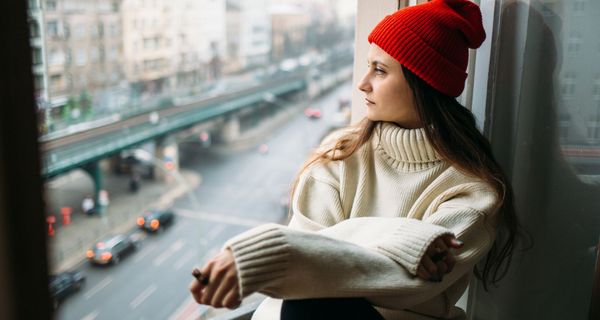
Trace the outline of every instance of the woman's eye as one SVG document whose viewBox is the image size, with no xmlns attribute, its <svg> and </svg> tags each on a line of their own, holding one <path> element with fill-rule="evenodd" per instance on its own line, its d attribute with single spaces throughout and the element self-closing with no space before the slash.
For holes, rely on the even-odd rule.
<svg viewBox="0 0 600 320">
<path fill-rule="evenodd" d="M 379 68 L 375 68 L 374 71 L 375 69 L 375 73 L 380 75 L 385 74 L 385 71 L 383 69 Z"/>
</svg>

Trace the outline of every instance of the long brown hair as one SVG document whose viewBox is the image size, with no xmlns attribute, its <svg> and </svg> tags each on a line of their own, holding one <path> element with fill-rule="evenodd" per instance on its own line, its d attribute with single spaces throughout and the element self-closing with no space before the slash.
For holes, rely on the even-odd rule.
<svg viewBox="0 0 600 320">
<path fill-rule="evenodd" d="M 498 214 L 500 218 L 496 240 L 484 260 L 474 270 L 475 276 L 482 281 L 485 291 L 490 283 L 494 285 L 506 275 L 516 243 L 519 225 L 515 210 L 511 184 L 494 157 L 489 142 L 477 129 L 474 115 L 454 98 L 441 93 L 430 86 L 402 65 L 403 75 L 413 92 L 418 116 L 427 137 L 436 151 L 447 161 L 456 168 L 466 174 L 479 178 L 491 186 L 500 200 L 497 206 Z M 293 197 L 301 173 L 314 163 L 343 160 L 351 156 L 370 139 L 378 122 L 365 119 L 352 127 L 332 144 L 314 152 L 305 163 L 296 177 L 291 193 Z"/>
</svg>

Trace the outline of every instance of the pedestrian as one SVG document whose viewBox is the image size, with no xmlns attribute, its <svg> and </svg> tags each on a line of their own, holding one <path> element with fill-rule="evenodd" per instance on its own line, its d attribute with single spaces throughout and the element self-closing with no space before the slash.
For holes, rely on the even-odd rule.
<svg viewBox="0 0 600 320">
<path fill-rule="evenodd" d="M 133 193 L 137 193 L 138 189 L 139 191 L 140 181 L 140 176 L 139 174 L 134 172 L 131 176 L 129 187 L 130 191 Z"/>
<path fill-rule="evenodd" d="M 89 195 L 86 195 L 82 201 L 82 211 L 89 216 L 93 214 L 94 212 L 94 201 L 92 197 L 88 194 Z"/>
<path fill-rule="evenodd" d="M 489 143 L 477 128 L 473 114 L 455 99 L 464 89 L 469 48 L 478 48 L 485 38 L 479 6 L 467 0 L 434 0 L 426 3 L 402 9 L 384 18 L 369 34 L 368 70 L 357 87 L 365 95 L 366 117 L 360 122 L 325 139 L 321 146 L 306 162 L 296 180 L 292 194 L 292 215 L 289 226 L 267 224 L 253 228 L 227 241 L 223 250 L 205 264 L 190 285 L 190 290 L 196 302 L 217 307 L 235 307 L 245 297 L 257 291 L 269 296 L 254 313 L 253 319 L 457 319 L 465 317 L 465 312 L 455 305 L 474 274 L 486 285 L 499 281 L 504 274 L 514 247 L 518 228 L 510 183 L 493 157 Z"/>
</svg>

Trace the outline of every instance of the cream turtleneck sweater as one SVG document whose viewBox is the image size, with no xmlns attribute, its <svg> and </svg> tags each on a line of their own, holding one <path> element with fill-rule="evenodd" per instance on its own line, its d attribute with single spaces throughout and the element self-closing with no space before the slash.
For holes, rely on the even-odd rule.
<svg viewBox="0 0 600 320">
<path fill-rule="evenodd" d="M 490 187 L 478 179 L 461 173 L 445 161 L 435 152 L 426 138 L 423 129 L 403 129 L 391 123 L 382 123 L 376 128 L 371 140 L 346 160 L 313 165 L 301 175 L 292 204 L 293 215 L 289 226 L 269 224 L 254 228 L 229 240 L 224 246 L 232 249 L 239 276 L 241 293 L 243 298 L 256 291 L 277 299 L 293 299 L 327 297 L 363 297 L 368 299 L 386 319 L 426 319 L 437 318 L 462 319 L 465 313 L 454 305 L 466 288 L 475 263 L 486 255 L 495 238 L 495 207 L 498 199 Z M 456 259 L 455 268 L 439 283 L 422 280 L 416 276 L 416 270 L 425 251 L 433 240 L 442 234 L 453 234 L 464 242 L 464 247 L 454 252 Z M 280 300 L 268 299 L 255 313 L 253 319 L 279 319 Z"/>
</svg>

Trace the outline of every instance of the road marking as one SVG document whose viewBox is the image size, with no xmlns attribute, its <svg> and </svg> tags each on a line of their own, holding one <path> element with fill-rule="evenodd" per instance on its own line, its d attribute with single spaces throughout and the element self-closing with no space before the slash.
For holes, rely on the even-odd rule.
<svg viewBox="0 0 600 320">
<path fill-rule="evenodd" d="M 185 243 L 182 239 L 179 239 L 174 243 L 164 252 L 160 255 L 154 259 L 153 263 L 155 266 L 159 266 L 161 264 L 177 251 L 181 250 Z"/>
<path fill-rule="evenodd" d="M 112 278 L 109 276 L 108 276 L 101 281 L 99 283 L 84 294 L 84 298 L 87 300 L 91 298 L 94 295 L 107 286 L 112 282 Z"/>
<path fill-rule="evenodd" d="M 198 254 L 194 251 L 189 251 L 189 252 L 177 261 L 174 266 L 176 271 L 180 269 L 191 259 Z"/>
<path fill-rule="evenodd" d="M 155 284 L 152 284 L 142 292 L 133 300 L 129 304 L 132 309 L 136 308 L 148 298 L 151 294 L 155 292 L 157 288 Z"/>
<path fill-rule="evenodd" d="M 226 214 L 215 214 L 193 211 L 185 209 L 179 208 L 175 210 L 178 215 L 195 219 L 217 222 L 225 224 L 244 226 L 253 227 L 265 224 L 270 222 L 251 219 L 236 217 L 231 216 Z"/>
<path fill-rule="evenodd" d="M 158 246 L 155 244 L 153 244 L 146 247 L 140 252 L 135 256 L 134 262 L 138 262 L 141 260 L 155 249 Z"/>
<path fill-rule="evenodd" d="M 81 320 L 92 320 L 96 319 L 99 314 L 99 312 L 98 310 L 94 310 L 94 311 L 83 317 Z"/>
</svg>

